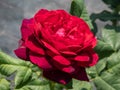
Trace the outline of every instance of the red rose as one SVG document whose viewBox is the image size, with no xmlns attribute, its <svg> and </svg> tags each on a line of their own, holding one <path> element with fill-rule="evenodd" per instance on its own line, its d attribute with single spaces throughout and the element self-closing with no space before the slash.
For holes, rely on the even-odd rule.
<svg viewBox="0 0 120 90">
<path fill-rule="evenodd" d="M 15 50 L 16 55 L 20 58 L 22 59 L 29 60 L 34 64 L 41 68 L 43 71 L 43 75 L 47 78 L 54 81 L 64 84 L 66 84 L 73 78 L 75 78 L 79 80 L 83 80 L 88 81 L 88 79 L 87 75 L 85 71 L 85 67 L 87 67 L 92 66 L 96 64 L 98 59 L 98 56 L 93 50 L 96 44 L 96 39 L 93 34 L 90 30 L 88 26 L 85 22 L 85 21 L 75 16 L 72 16 L 63 10 L 56 10 L 50 11 L 43 9 L 42 8 L 33 18 L 29 19 L 24 19 L 22 25 L 21 29 L 22 37 L 20 41 L 20 45 L 18 49 Z"/>
</svg>

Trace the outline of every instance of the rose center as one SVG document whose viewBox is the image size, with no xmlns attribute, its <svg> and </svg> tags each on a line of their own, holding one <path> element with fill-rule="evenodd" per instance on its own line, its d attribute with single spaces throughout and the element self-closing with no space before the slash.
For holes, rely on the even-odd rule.
<svg viewBox="0 0 120 90">
<path fill-rule="evenodd" d="M 62 28 L 58 29 L 58 31 L 56 32 L 56 36 L 57 35 L 61 37 L 65 37 L 65 29 L 63 28 Z"/>
</svg>

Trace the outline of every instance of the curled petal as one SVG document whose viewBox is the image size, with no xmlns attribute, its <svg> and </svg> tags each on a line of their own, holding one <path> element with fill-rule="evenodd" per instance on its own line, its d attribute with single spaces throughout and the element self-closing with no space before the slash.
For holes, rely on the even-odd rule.
<svg viewBox="0 0 120 90">
<path fill-rule="evenodd" d="M 75 52 L 67 51 L 61 51 L 62 54 L 68 56 L 72 56 L 77 55 Z"/>
<path fill-rule="evenodd" d="M 18 49 L 14 50 L 15 54 L 20 58 L 25 60 L 29 58 L 26 57 L 28 57 L 27 52 L 28 54 L 27 49 L 26 47 L 19 47 Z"/>
<path fill-rule="evenodd" d="M 59 52 L 49 44 L 46 42 L 42 40 L 41 40 L 45 47 L 53 52 L 58 55 L 59 55 Z"/>
<path fill-rule="evenodd" d="M 96 65 L 97 61 L 98 63 L 98 57 L 99 59 L 98 54 L 94 53 L 92 55 L 92 59 L 93 59 L 91 63 L 89 63 L 89 66 L 93 66 Z"/>
<path fill-rule="evenodd" d="M 41 55 L 45 55 L 45 53 L 43 49 L 40 44 L 39 42 L 38 44 L 38 42 L 35 38 L 34 36 L 29 36 L 29 37 L 25 42 L 26 47 L 27 47 L 32 51 Z"/>
<path fill-rule="evenodd" d="M 38 66 L 44 70 L 47 70 L 52 69 L 52 66 L 46 58 L 37 54 L 35 54 L 31 52 L 30 51 L 30 56 L 29 57 L 31 62 Z"/>
<path fill-rule="evenodd" d="M 74 60 L 76 61 L 85 62 L 89 61 L 89 59 L 90 59 L 88 55 L 85 56 L 81 55 L 82 56 L 78 55 L 80 56 L 76 56 Z"/>
<path fill-rule="evenodd" d="M 54 60 L 59 63 L 63 65 L 70 65 L 72 63 L 70 61 L 65 58 L 61 56 L 54 56 L 53 59 Z"/>
</svg>

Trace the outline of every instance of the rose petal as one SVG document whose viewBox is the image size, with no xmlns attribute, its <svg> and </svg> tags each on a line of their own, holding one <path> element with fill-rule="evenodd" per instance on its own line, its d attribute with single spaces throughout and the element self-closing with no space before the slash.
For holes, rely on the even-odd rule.
<svg viewBox="0 0 120 90">
<path fill-rule="evenodd" d="M 68 84 L 66 83 L 70 82 L 71 78 L 72 79 L 70 75 L 66 73 L 62 72 L 58 70 L 53 70 L 49 71 L 43 71 L 43 73 L 44 77 L 45 77 L 53 81 L 63 84 Z"/>
<path fill-rule="evenodd" d="M 41 22 L 45 20 L 43 19 L 47 16 L 46 15 L 49 11 L 45 9 L 42 9 L 40 10 L 36 13 L 34 17 L 37 22 Z M 41 17 L 42 17 L 42 18 L 41 19 Z"/>
<path fill-rule="evenodd" d="M 60 64 L 65 65 L 70 65 L 72 63 L 70 61 L 65 58 L 61 56 L 54 56 L 53 59 L 54 60 Z"/>
<path fill-rule="evenodd" d="M 89 81 L 88 77 L 86 73 L 85 68 L 81 67 L 76 67 L 76 71 L 72 74 L 72 77 L 76 79 L 85 81 Z"/>
<path fill-rule="evenodd" d="M 30 57 L 31 62 L 35 64 L 44 70 L 47 70 L 52 69 L 52 65 L 50 64 L 46 58 L 39 55 L 35 54 L 31 52 L 29 57 Z"/>
<path fill-rule="evenodd" d="M 29 36 L 29 37 L 26 41 L 25 43 L 26 47 L 27 47 L 32 51 L 41 55 L 45 55 L 45 53 L 40 44 L 35 38 L 34 36 Z"/>
<path fill-rule="evenodd" d="M 41 9 L 35 14 L 35 18 L 36 17 L 42 14 L 43 15 L 48 12 L 50 12 L 46 9 Z"/>
<path fill-rule="evenodd" d="M 41 40 L 45 47 L 53 52 L 58 55 L 59 55 L 59 52 L 49 44 L 46 42 L 42 40 Z"/>
<path fill-rule="evenodd" d="M 64 67 L 63 66 L 62 71 L 70 74 L 74 72 L 76 70 L 71 66 L 67 66 L 69 67 Z"/>
<path fill-rule="evenodd" d="M 94 36 L 92 41 L 91 45 L 92 43 L 92 48 L 94 48 L 96 46 L 97 42 L 97 38 L 95 37 Z"/>
<path fill-rule="evenodd" d="M 26 60 L 27 58 L 27 52 L 28 54 L 26 47 L 21 47 L 15 50 L 14 51 L 17 56 L 22 59 Z"/>
<path fill-rule="evenodd" d="M 98 56 L 92 49 L 88 48 L 88 52 L 86 49 L 84 52 L 81 52 L 85 55 L 89 56 L 89 60 L 84 62 L 82 61 L 83 62 L 78 62 L 79 66 L 86 67 L 93 66 L 97 63 L 98 59 Z"/>
<path fill-rule="evenodd" d="M 89 66 L 93 66 L 97 64 L 95 63 L 97 63 L 99 58 L 97 54 L 95 53 L 93 53 L 92 56 L 92 61 L 89 65 Z"/>
<path fill-rule="evenodd" d="M 58 50 L 61 51 L 66 50 L 66 51 L 70 49 L 67 48 L 67 44 L 64 40 L 64 38 L 60 38 L 55 36 L 51 37 L 53 38 L 52 42 L 53 46 L 54 47 Z M 62 43 L 61 44 L 61 42 L 62 42 Z"/>
<path fill-rule="evenodd" d="M 30 25 L 31 24 L 33 23 L 33 19 L 24 19 L 22 23 L 21 29 L 22 39 L 24 40 L 29 37 L 32 33 Z"/>
<path fill-rule="evenodd" d="M 77 55 L 76 53 L 69 51 L 61 51 L 61 53 L 68 56 L 72 56 Z"/>
<path fill-rule="evenodd" d="M 69 51 L 74 51 L 75 52 L 82 48 L 82 46 L 78 45 L 69 45 L 71 46 L 66 46 L 71 50 Z"/>
<path fill-rule="evenodd" d="M 89 61 L 90 57 L 89 59 L 89 56 L 85 55 L 87 56 L 80 55 L 82 56 L 78 55 L 80 56 L 76 56 L 74 60 L 77 61 L 79 61 L 84 62 Z"/>
</svg>

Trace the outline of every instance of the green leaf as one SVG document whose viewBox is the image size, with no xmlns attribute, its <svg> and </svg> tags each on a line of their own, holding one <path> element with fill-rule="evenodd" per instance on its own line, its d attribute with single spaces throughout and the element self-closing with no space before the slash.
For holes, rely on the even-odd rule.
<svg viewBox="0 0 120 90">
<path fill-rule="evenodd" d="M 120 27 L 115 27 L 107 25 L 107 26 L 103 29 L 102 34 L 101 40 L 100 38 L 98 44 L 95 49 L 98 52 L 100 59 L 96 66 L 93 67 L 88 69 L 87 72 L 89 75 L 91 79 L 94 83 L 97 89 L 98 90 L 120 90 Z"/>
<path fill-rule="evenodd" d="M 16 88 L 17 88 L 24 85 L 26 82 L 27 84 L 27 81 L 31 79 L 32 73 L 31 69 L 29 68 L 23 67 L 25 68 L 20 68 L 18 72 L 16 73 L 15 80 L 15 84 Z"/>
<path fill-rule="evenodd" d="M 71 80 L 66 86 L 65 84 L 65 88 L 70 89 L 71 89 L 73 84 L 73 80 Z"/>
<path fill-rule="evenodd" d="M 110 21 L 115 20 L 120 20 L 120 15 L 111 13 L 111 12 L 105 10 L 100 13 L 98 14 L 93 14 L 92 13 L 91 18 L 94 22 L 96 19 L 100 19 L 102 21 L 107 21 L 112 20 Z"/>
<path fill-rule="evenodd" d="M 102 1 L 110 6 L 112 7 L 110 8 L 115 8 L 119 5 L 120 7 L 120 0 L 102 0 Z"/>
<path fill-rule="evenodd" d="M 70 12 L 71 14 L 72 15 L 80 17 L 82 13 L 84 6 L 84 0 L 73 0 L 71 4 Z"/>
<path fill-rule="evenodd" d="M 71 90 L 93 90 L 92 87 L 92 85 L 88 82 L 81 81 L 73 79 L 73 89 L 68 89 Z"/>
<path fill-rule="evenodd" d="M 106 43 L 106 41 L 98 40 L 97 47 L 96 45 L 95 50 L 99 55 L 100 60 L 101 59 L 107 57 L 113 53 L 114 51 L 112 47 L 111 48 L 110 44 Z M 105 54 L 103 53 L 106 52 Z"/>
<path fill-rule="evenodd" d="M 99 58 L 101 59 L 109 56 L 116 51 L 118 51 L 120 48 L 120 38 L 119 40 L 120 36 L 120 27 L 115 27 L 108 25 L 102 30 L 102 37 L 99 41 L 98 39 L 98 43 L 96 47 L 95 46 L 95 51 L 99 54 Z"/>
<path fill-rule="evenodd" d="M 10 90 L 10 83 L 5 79 L 0 79 L 0 90 Z"/>
<path fill-rule="evenodd" d="M 24 84 L 28 79 L 29 81 L 30 76 L 31 78 L 32 72 L 30 68 L 29 69 L 30 63 L 29 62 L 21 61 L 23 60 L 18 60 L 9 56 L 4 53 L 0 52 L 0 73 L 2 73 L 4 75 L 9 76 L 15 72 L 17 72 L 15 78 L 15 85 L 16 87 L 20 85 L 22 85 L 22 82 Z"/>
<path fill-rule="evenodd" d="M 0 73 L 0 79 L 3 78 L 5 78 L 5 76 Z"/>
<path fill-rule="evenodd" d="M 89 25 L 90 29 L 94 29 L 94 28 L 91 22 L 90 18 L 88 14 L 85 6 L 84 7 L 82 11 L 82 13 L 80 17 L 80 18 L 84 19 L 87 23 Z"/>
<path fill-rule="evenodd" d="M 99 63 L 93 68 L 97 68 L 93 70 L 92 75 L 94 71 L 94 73 L 98 73 L 93 75 L 95 76 L 94 77 L 92 76 L 90 72 L 91 72 L 90 69 L 88 73 L 91 77 L 96 86 L 97 90 L 119 90 L 120 88 L 120 51 L 116 53 L 114 53 L 109 57 L 105 58 L 104 60 L 100 60 Z"/>
<path fill-rule="evenodd" d="M 65 86 L 57 83 L 55 83 L 55 85 L 54 90 L 64 90 L 65 88 Z"/>
<path fill-rule="evenodd" d="M 103 40 L 104 41 L 112 47 L 114 51 L 118 51 L 120 48 L 120 27 L 114 27 L 107 25 L 102 32 Z"/>
<path fill-rule="evenodd" d="M 93 80 L 97 88 L 97 90 L 119 90 L 120 88 L 120 52 L 116 53 L 115 53 L 106 59 L 107 61 L 106 70 L 105 70 L 100 74 L 102 75 L 97 76 L 95 76 L 97 77 Z"/>
<path fill-rule="evenodd" d="M 39 76 L 41 75 L 41 71 L 39 70 L 37 66 L 34 65 L 29 62 L 18 59 L 16 59 L 6 54 L 1 51 L 0 52 L 0 78 L 5 77 L 3 78 L 10 76 L 11 76 L 14 72 L 15 76 L 14 82 L 15 86 L 14 88 L 18 89 L 24 87 L 25 90 L 27 88 L 23 86 L 30 84 L 29 83 L 33 82 L 34 79 L 37 79 L 41 81 L 38 82 L 44 83 L 43 79 L 42 82 L 39 78 L 40 78 Z M 41 84 L 40 84 L 38 85 L 43 85 Z"/>
<path fill-rule="evenodd" d="M 87 12 L 86 8 L 84 4 L 84 0 L 73 0 L 71 4 L 71 7 L 70 11 L 71 15 L 74 15 L 79 17 L 86 21 L 86 22 L 89 26 L 92 30 L 93 29 L 93 25 L 92 24 L 89 16 Z"/>
<path fill-rule="evenodd" d="M 40 79 L 38 79 L 32 80 L 22 87 L 18 89 L 14 89 L 17 90 L 49 90 L 49 81 L 42 78 Z"/>
<path fill-rule="evenodd" d="M 89 68 L 87 68 L 87 72 L 90 77 L 90 78 L 94 78 L 100 75 L 101 75 L 102 71 L 106 68 L 106 64 L 107 62 L 105 57 L 104 59 L 100 59 L 100 60 L 97 64 L 96 66 Z"/>
</svg>

